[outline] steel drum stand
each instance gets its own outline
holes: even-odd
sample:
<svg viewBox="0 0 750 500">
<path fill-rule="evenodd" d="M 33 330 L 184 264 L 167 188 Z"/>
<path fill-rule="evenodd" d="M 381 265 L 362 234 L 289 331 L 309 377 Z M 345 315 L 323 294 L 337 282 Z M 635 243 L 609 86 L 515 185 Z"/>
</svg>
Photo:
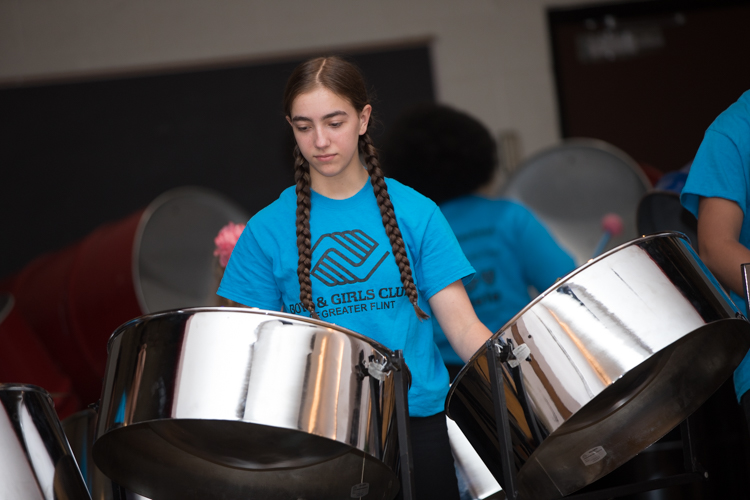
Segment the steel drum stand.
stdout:
<svg viewBox="0 0 750 500">
<path fill-rule="evenodd" d="M 518 480 L 513 451 L 510 429 L 509 414 L 505 396 L 503 364 L 515 359 L 512 344 L 499 338 L 487 340 L 487 358 L 495 413 L 504 492 L 507 500 L 520 500 L 518 489 Z M 697 460 L 692 420 L 689 416 L 680 425 L 685 472 L 662 478 L 636 482 L 619 486 L 599 489 L 594 491 L 573 494 L 563 498 L 581 500 L 604 500 L 651 490 L 704 480 L 708 478 L 708 473 Z M 541 443 L 542 439 L 535 417 L 529 406 L 528 396 L 525 390 L 520 367 L 509 365 L 509 370 L 513 377 L 517 394 L 537 446 Z M 526 500 L 543 500 L 541 499 L 522 499 Z"/>
<path fill-rule="evenodd" d="M 395 402 L 400 458 L 400 470 L 402 494 L 403 500 L 415 500 L 413 455 L 411 445 L 411 435 L 408 408 L 408 391 L 409 383 L 406 365 L 403 356 L 402 350 L 396 350 L 391 360 L 394 367 L 395 386 L 396 398 Z"/>
</svg>

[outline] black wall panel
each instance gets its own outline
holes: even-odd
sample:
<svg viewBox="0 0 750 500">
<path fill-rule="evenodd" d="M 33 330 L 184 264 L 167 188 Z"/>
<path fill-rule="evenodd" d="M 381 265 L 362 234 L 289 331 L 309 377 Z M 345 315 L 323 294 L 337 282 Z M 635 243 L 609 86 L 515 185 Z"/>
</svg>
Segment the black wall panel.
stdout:
<svg viewBox="0 0 750 500">
<path fill-rule="evenodd" d="M 2 128 L 0 199 L 0 278 L 16 272 L 40 253 L 59 249 L 87 235 L 100 224 L 118 219 L 142 208 L 169 188 L 190 185 L 216 189 L 253 213 L 275 199 L 292 181 L 292 135 L 280 109 L 284 82 L 300 60 L 211 69 L 0 89 L 0 121 Z M 422 101 L 434 101 L 429 47 L 423 45 L 349 54 L 362 71 L 375 93 L 374 111 L 381 124 L 373 133 L 376 145 L 386 126 L 405 108 Z"/>
</svg>

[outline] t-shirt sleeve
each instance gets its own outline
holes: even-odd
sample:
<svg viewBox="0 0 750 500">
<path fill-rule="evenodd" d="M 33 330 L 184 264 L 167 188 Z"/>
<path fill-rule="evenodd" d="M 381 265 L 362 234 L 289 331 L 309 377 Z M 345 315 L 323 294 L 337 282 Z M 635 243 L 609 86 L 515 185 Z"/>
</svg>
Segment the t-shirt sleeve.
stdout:
<svg viewBox="0 0 750 500">
<path fill-rule="evenodd" d="M 706 133 L 690 169 L 689 175 L 680 197 L 681 202 L 684 207 L 697 217 L 700 197 L 715 197 L 727 199 L 736 202 L 745 211 L 746 194 L 745 189 L 745 164 L 736 144 L 723 133 L 709 129 Z"/>
<path fill-rule="evenodd" d="M 263 251 L 249 223 L 238 241 L 233 251 L 218 290 L 216 294 L 247 306 L 270 310 L 280 310 L 282 306 L 281 294 L 274 278 L 272 261 Z"/>
<path fill-rule="evenodd" d="M 449 224 L 439 208 L 435 207 L 428 220 L 424 236 L 421 243 L 419 266 L 417 272 L 420 290 L 427 301 L 438 292 L 459 279 L 463 280 L 466 285 L 474 275 L 475 271 L 464 254 Z"/>
<path fill-rule="evenodd" d="M 528 210 L 522 207 L 519 213 L 519 219 L 518 236 L 520 243 L 517 248 L 521 250 L 518 256 L 518 261 L 522 268 L 526 281 L 540 292 L 544 291 L 554 284 L 556 280 L 563 277 L 575 269 L 576 265 L 572 257 L 561 247 L 543 224 Z"/>
</svg>

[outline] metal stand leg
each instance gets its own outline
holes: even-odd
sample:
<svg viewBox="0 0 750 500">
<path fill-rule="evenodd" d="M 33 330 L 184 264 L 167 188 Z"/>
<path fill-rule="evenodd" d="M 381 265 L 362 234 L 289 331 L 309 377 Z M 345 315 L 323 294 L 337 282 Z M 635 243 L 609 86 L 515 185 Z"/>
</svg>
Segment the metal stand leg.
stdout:
<svg viewBox="0 0 750 500">
<path fill-rule="evenodd" d="M 510 354 L 510 346 L 498 338 L 487 340 L 487 356 L 490 375 L 497 429 L 498 440 L 500 452 L 500 460 L 504 484 L 503 489 L 508 500 L 518 500 L 517 476 L 510 433 L 510 426 L 504 388 L 502 362 L 506 360 Z"/>
<path fill-rule="evenodd" d="M 680 430 L 683 447 L 684 469 L 688 472 L 697 473 L 704 476 L 707 480 L 708 476 L 708 473 L 698 461 L 693 432 L 693 417 L 688 417 L 680 424 Z"/>
<path fill-rule="evenodd" d="M 379 388 L 377 379 L 371 376 L 369 380 L 370 391 L 372 400 L 372 405 L 374 416 L 374 422 L 382 422 L 379 401 Z M 380 425 L 375 425 L 372 429 L 373 437 L 376 443 L 382 443 Z M 380 447 L 378 446 L 374 450 L 376 459 L 382 460 Z"/>
<path fill-rule="evenodd" d="M 392 361 L 395 368 L 396 398 L 396 410 L 400 457 L 400 464 L 401 486 L 403 493 L 403 500 L 415 500 L 416 496 L 414 488 L 414 474 L 413 455 L 411 445 L 411 437 L 409 416 L 408 409 L 408 382 L 402 350 L 397 350 Z"/>
</svg>

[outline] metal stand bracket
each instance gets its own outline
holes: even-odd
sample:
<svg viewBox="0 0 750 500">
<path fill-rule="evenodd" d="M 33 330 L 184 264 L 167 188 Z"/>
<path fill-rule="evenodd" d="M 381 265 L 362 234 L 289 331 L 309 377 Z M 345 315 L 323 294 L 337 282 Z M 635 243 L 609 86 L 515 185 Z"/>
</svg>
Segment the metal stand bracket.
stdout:
<svg viewBox="0 0 750 500">
<path fill-rule="evenodd" d="M 488 340 L 486 344 L 487 350 L 487 358 L 491 382 L 491 387 L 496 418 L 497 432 L 503 479 L 503 488 L 507 500 L 518 500 L 517 475 L 513 453 L 507 404 L 505 396 L 503 368 L 501 364 L 509 358 L 512 348 L 507 344 L 498 338 Z"/>
</svg>

